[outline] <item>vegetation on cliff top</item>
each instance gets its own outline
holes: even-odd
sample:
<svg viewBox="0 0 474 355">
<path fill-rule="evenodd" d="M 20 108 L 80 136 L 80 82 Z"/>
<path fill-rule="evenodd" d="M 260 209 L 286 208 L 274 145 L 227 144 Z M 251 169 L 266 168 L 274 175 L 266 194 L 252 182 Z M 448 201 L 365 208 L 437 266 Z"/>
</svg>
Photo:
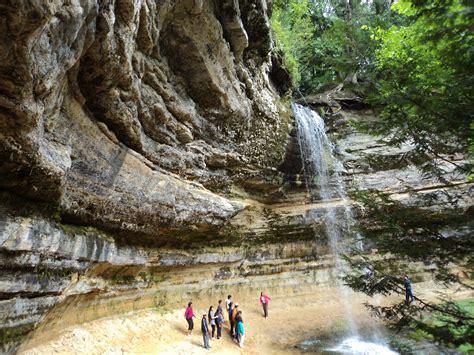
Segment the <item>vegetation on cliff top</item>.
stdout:
<svg viewBox="0 0 474 355">
<path fill-rule="evenodd" d="M 285 59 L 298 89 L 305 95 L 324 90 L 341 83 L 362 95 L 371 106 L 377 110 L 381 120 L 361 128 L 386 138 L 388 143 L 396 146 L 408 141 L 415 144 L 414 154 L 436 156 L 468 151 L 469 143 L 473 154 L 473 108 L 474 36 L 472 30 L 474 23 L 474 9 L 467 0 L 428 1 L 402 0 L 395 2 L 388 0 L 365 1 L 357 0 L 279 0 L 274 3 L 272 24 L 277 46 L 285 54 Z M 427 164 L 425 169 L 435 173 L 435 166 Z M 470 167 L 460 166 L 464 171 Z"/>
</svg>

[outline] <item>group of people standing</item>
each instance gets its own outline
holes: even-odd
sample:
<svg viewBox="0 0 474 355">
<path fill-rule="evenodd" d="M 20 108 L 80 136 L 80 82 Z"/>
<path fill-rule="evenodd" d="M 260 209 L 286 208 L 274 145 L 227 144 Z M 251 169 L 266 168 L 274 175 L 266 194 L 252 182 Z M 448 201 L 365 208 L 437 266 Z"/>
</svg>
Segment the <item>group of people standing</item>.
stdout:
<svg viewBox="0 0 474 355">
<path fill-rule="evenodd" d="M 211 348 L 209 343 L 210 339 L 214 339 L 215 335 L 219 339 L 221 339 L 223 325 L 225 321 L 222 300 L 219 300 L 216 310 L 211 305 L 207 314 L 202 314 L 201 324 L 201 328 L 203 336 L 204 346 L 207 350 Z M 245 329 L 241 311 L 238 303 L 234 303 L 231 295 L 227 295 L 225 313 L 227 313 L 230 325 L 230 334 L 234 341 L 238 343 L 241 348 L 244 348 L 245 336 Z M 192 335 L 194 324 L 193 318 L 197 316 L 192 307 L 192 302 L 189 302 L 184 315 L 188 323 L 188 336 Z M 411 280 L 405 274 L 404 279 L 405 296 L 407 304 L 413 303 L 415 298 L 412 292 Z M 268 318 L 268 305 L 271 298 L 267 295 L 261 292 L 259 302 L 263 308 L 263 317 Z M 209 329 L 209 324 L 211 327 L 211 332 Z"/>
<path fill-rule="evenodd" d="M 215 335 L 219 340 L 222 336 L 222 329 L 225 321 L 224 316 L 224 310 L 222 304 L 222 300 L 219 300 L 216 310 L 211 305 L 207 314 L 203 314 L 201 321 L 201 328 L 203 336 L 204 348 L 210 349 L 209 339 L 214 339 Z M 234 341 L 238 343 L 241 348 L 244 348 L 245 336 L 245 331 L 244 322 L 242 316 L 242 312 L 239 308 L 239 304 L 233 302 L 231 295 L 228 295 L 226 301 L 226 307 L 225 311 L 228 317 L 230 325 L 230 334 Z M 191 335 L 194 327 L 194 323 L 193 319 L 196 315 L 192 307 L 192 302 L 189 302 L 184 315 L 188 323 L 188 336 Z M 261 292 L 260 298 L 259 300 L 263 307 L 264 317 L 268 317 L 268 303 L 271 298 Z M 209 329 L 209 324 L 211 328 L 211 332 Z"/>
<path fill-rule="evenodd" d="M 230 323 L 230 335 L 233 337 L 234 341 L 238 343 L 241 348 L 244 348 L 245 332 L 243 323 L 242 312 L 239 308 L 239 304 L 233 302 L 231 295 L 228 295 L 226 301 L 226 306 L 228 314 L 228 318 Z"/>
</svg>

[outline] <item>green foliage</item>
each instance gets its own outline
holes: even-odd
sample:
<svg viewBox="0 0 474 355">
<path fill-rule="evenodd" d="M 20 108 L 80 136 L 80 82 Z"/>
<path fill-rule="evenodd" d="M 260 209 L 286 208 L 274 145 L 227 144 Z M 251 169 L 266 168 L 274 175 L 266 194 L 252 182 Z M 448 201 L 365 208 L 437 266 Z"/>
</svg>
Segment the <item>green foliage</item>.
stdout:
<svg viewBox="0 0 474 355">
<path fill-rule="evenodd" d="M 425 341 L 442 340 L 448 346 L 452 348 L 456 348 L 459 352 L 467 354 L 471 353 L 474 349 L 474 300 L 469 299 L 460 301 L 452 301 L 444 302 L 439 305 L 440 311 L 434 311 L 422 321 L 416 320 L 412 320 L 411 325 L 412 330 L 409 334 L 409 337 L 418 341 Z"/>
<path fill-rule="evenodd" d="M 457 152 L 469 153 L 470 160 L 474 160 L 473 113 L 474 31 L 474 10 L 467 0 L 402 0 L 395 2 L 381 0 L 369 2 L 357 0 L 279 0 L 274 2 L 274 13 L 272 19 L 278 52 L 283 54 L 295 82 L 303 94 L 310 94 L 341 82 L 367 97 L 367 102 L 378 110 L 380 120 L 360 127 L 369 132 L 386 138 L 387 143 L 396 146 L 409 141 L 415 146 L 414 155 L 443 158 Z M 438 173 L 435 159 L 423 166 L 426 172 Z M 469 173 L 472 167 L 460 165 L 459 169 Z"/>
<path fill-rule="evenodd" d="M 410 154 L 410 161 L 424 161 L 425 171 L 442 175 L 438 165 L 439 160 L 450 161 L 445 157 L 460 151 L 467 152 L 469 144 L 472 153 L 472 128 L 473 104 L 472 100 L 473 46 L 473 11 L 460 0 L 436 1 L 399 0 L 393 8 L 410 19 L 408 23 L 387 28 L 372 28 L 372 39 L 380 44 L 375 53 L 374 85 L 367 101 L 378 109 L 380 119 L 363 127 L 369 132 L 382 136 L 388 144 L 397 146 L 410 141 L 415 148 Z M 405 266 L 415 262 L 430 263 L 436 280 L 444 285 L 464 282 L 449 271 L 449 263 L 463 264 L 474 248 L 472 239 L 467 236 L 445 237 L 441 231 L 446 226 L 465 225 L 470 216 L 455 207 L 456 198 L 446 195 L 453 205 L 451 212 L 430 210 L 404 205 L 381 193 L 360 192 L 352 196 L 365 206 L 369 222 L 363 228 L 367 243 L 384 256 L 375 260 L 362 254 L 358 258 L 348 259 L 354 269 L 344 279 L 352 288 L 370 295 L 380 294 L 403 293 L 403 288 L 399 274 L 409 273 Z M 376 315 L 384 317 L 397 329 L 410 327 L 414 337 L 439 341 L 449 346 L 468 350 L 474 343 L 473 335 L 474 315 L 454 302 L 446 302 L 436 305 L 417 298 L 415 306 L 401 303 L 386 307 L 367 305 Z M 472 273 L 472 263 L 465 263 L 466 273 Z M 457 166 L 466 174 L 470 169 L 466 166 Z"/>
<path fill-rule="evenodd" d="M 28 323 L 26 324 L 12 327 L 8 327 L 5 324 L 0 330 L 0 352 L 3 354 L 15 353 L 15 349 L 24 337 L 34 328 L 34 324 Z"/>
<path fill-rule="evenodd" d="M 300 64 L 298 58 L 304 50 L 304 46 L 310 41 L 312 34 L 312 26 L 309 18 L 307 15 L 310 9 L 310 1 L 306 0 L 297 0 L 295 1 L 276 1 L 273 8 L 272 21 L 272 28 L 274 36 L 276 39 L 276 47 L 277 51 L 283 54 L 284 62 L 288 69 L 296 85 L 301 79 L 301 75 Z"/>
<path fill-rule="evenodd" d="M 62 208 L 59 206 L 56 206 L 52 207 L 53 211 L 52 210 L 51 218 L 55 221 L 59 223 L 61 222 L 61 219 L 63 212 Z"/>
<path fill-rule="evenodd" d="M 375 244 L 379 251 L 387 253 L 395 253 L 399 256 L 407 257 L 415 261 L 424 261 L 426 257 L 426 251 L 429 247 L 430 257 L 434 262 L 438 258 L 439 267 L 450 262 L 455 262 L 468 255 L 474 249 L 474 242 L 469 238 L 447 238 L 442 235 L 441 229 L 449 226 L 464 225 L 469 218 L 468 213 L 457 207 L 457 200 L 446 194 L 446 198 L 450 199 L 450 210 L 433 210 L 415 206 L 405 206 L 399 201 L 393 199 L 386 193 L 375 191 L 359 191 L 351 194 L 352 198 L 364 205 L 367 216 L 367 222 L 362 225 L 364 237 L 369 241 Z M 428 199 L 425 203 L 430 204 Z"/>
<path fill-rule="evenodd" d="M 402 354 L 408 354 L 413 353 L 413 349 L 411 345 L 407 343 L 407 342 L 392 336 L 389 340 L 390 347 L 396 350 Z"/>
<path fill-rule="evenodd" d="M 382 192 L 355 192 L 351 197 L 364 205 L 366 222 L 361 225 L 367 247 L 378 250 L 376 258 L 359 251 L 346 259 L 351 266 L 351 270 L 344 278 L 346 284 L 355 290 L 371 296 L 378 294 L 387 295 L 394 293 L 404 294 L 402 275 L 412 273 L 409 267 L 415 263 L 429 263 L 435 280 L 444 285 L 456 283 L 463 284 L 463 280 L 451 272 L 449 267 L 450 263 L 463 264 L 467 273 L 472 273 L 472 263 L 466 263 L 474 248 L 474 242 L 469 235 L 460 235 L 447 237 L 440 231 L 447 226 L 465 225 L 468 215 L 456 207 L 456 202 L 453 198 L 450 211 L 435 211 L 421 207 L 406 206 Z M 440 341 L 449 346 L 466 346 L 465 342 L 474 344 L 472 331 L 474 323 L 474 317 L 471 313 L 472 306 L 460 305 L 453 302 L 446 302 L 439 304 L 433 304 L 418 298 L 415 291 L 416 303 L 409 306 L 403 302 L 389 306 L 381 307 L 365 304 L 375 315 L 386 318 L 396 330 L 408 327 L 414 330 L 413 336 L 423 336 L 424 339 Z"/>
<path fill-rule="evenodd" d="M 470 174 L 468 178 L 469 181 L 473 181 L 474 179 L 474 136 L 471 135 L 468 139 L 469 149 L 469 154 L 471 165 L 471 170 Z M 472 121 L 470 125 L 470 129 L 472 133 L 474 130 L 474 121 Z"/>
<path fill-rule="evenodd" d="M 462 151 L 474 160 L 473 84 L 474 62 L 474 8 L 469 0 L 401 0 L 397 1 L 323 0 L 278 0 L 274 2 L 276 28 L 273 33 L 302 94 L 310 94 L 342 82 L 366 96 L 366 102 L 376 109 L 380 120 L 362 123 L 359 128 L 381 137 L 385 143 L 395 146 L 410 143 L 415 149 L 403 155 L 397 164 L 421 164 L 426 173 L 441 175 L 440 160 L 455 164 L 465 177 L 470 171 L 473 180 L 474 172 L 468 164 L 452 163 L 452 156 Z M 465 225 L 470 216 L 456 206 L 456 199 L 446 195 L 452 206 L 451 212 L 430 210 L 414 206 L 405 206 L 382 193 L 361 192 L 352 196 L 364 206 L 368 223 L 362 226 L 366 246 L 378 249 L 378 258 L 361 254 L 348 259 L 353 269 L 344 279 L 352 288 L 370 295 L 381 294 L 404 293 L 400 276 L 407 272 L 406 266 L 415 263 L 431 263 L 436 280 L 445 285 L 463 281 L 449 271 L 450 263 L 462 263 L 471 255 L 474 248 L 472 238 L 461 236 L 445 237 L 441 230 L 447 226 Z M 417 336 L 441 341 L 450 346 L 468 348 L 472 346 L 473 315 L 452 301 L 436 305 L 417 299 L 417 305 L 396 304 L 388 307 L 375 307 L 367 305 L 373 312 L 388 319 L 396 328 L 411 327 Z M 467 273 L 473 273 L 472 262 L 465 264 Z"/>
<path fill-rule="evenodd" d="M 471 317 L 471 321 L 461 322 L 458 321 L 457 317 L 439 312 L 435 312 L 427 321 L 430 327 L 437 330 L 437 332 L 449 332 L 452 336 L 452 340 L 449 345 L 452 347 L 456 347 L 461 351 L 467 353 L 474 351 L 474 300 L 472 299 L 465 300 L 454 302 L 445 302 L 442 306 L 446 307 L 458 313 Z"/>
<path fill-rule="evenodd" d="M 441 2 L 434 0 L 422 2 L 418 1 L 402 0 L 394 4 L 394 9 L 406 16 L 410 16 L 411 24 L 404 26 L 393 26 L 388 29 L 377 28 L 372 30 L 372 38 L 381 44 L 375 53 L 377 78 L 373 91 L 368 98 L 369 103 L 379 108 L 380 120 L 367 126 L 369 132 L 386 137 L 389 144 L 398 145 L 408 141 L 414 143 L 416 153 L 439 157 L 443 154 L 452 154 L 458 151 L 466 152 L 470 141 L 472 147 L 473 85 L 474 60 L 473 55 L 474 37 L 472 32 L 473 20 L 473 11 L 460 0 L 452 0 Z M 468 172 L 470 167 L 461 167 Z"/>
<path fill-rule="evenodd" d="M 370 33 L 367 29 L 374 26 L 385 28 L 393 22 L 390 9 L 390 0 L 378 0 L 371 2 L 356 0 L 347 1 L 341 0 L 280 0 L 274 2 L 272 19 L 273 33 L 276 40 L 277 51 L 283 53 L 286 64 L 294 79 L 295 83 L 304 94 L 310 94 L 323 88 L 343 82 L 356 82 L 360 79 L 364 80 L 369 77 L 372 70 L 375 45 L 370 37 Z"/>
</svg>

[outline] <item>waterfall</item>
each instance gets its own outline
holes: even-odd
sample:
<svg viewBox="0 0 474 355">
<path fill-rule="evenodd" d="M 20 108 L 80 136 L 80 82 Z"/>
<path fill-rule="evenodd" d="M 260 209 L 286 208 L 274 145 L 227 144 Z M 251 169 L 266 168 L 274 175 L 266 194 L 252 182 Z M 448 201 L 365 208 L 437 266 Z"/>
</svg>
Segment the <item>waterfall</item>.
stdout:
<svg viewBox="0 0 474 355">
<path fill-rule="evenodd" d="M 343 342 L 340 349 L 346 349 L 349 345 L 352 349 L 352 353 L 364 353 L 391 354 L 395 354 L 383 345 L 373 346 L 373 343 L 365 342 L 359 340 L 358 328 L 352 313 L 350 291 L 341 281 L 340 277 L 347 266 L 341 255 L 346 249 L 345 243 L 360 239 L 355 232 L 353 215 L 345 189 L 341 174 L 343 167 L 342 163 L 335 157 L 335 148 L 327 135 L 324 121 L 317 113 L 306 107 L 294 103 L 292 107 L 297 125 L 297 131 L 304 171 L 304 175 L 308 191 L 312 200 L 329 201 L 337 201 L 341 202 L 333 206 L 329 203 L 324 218 L 324 227 L 328 240 L 328 244 L 335 261 L 336 285 L 339 290 L 343 304 L 350 337 Z M 375 327 L 372 336 L 379 343 L 385 343 L 381 339 Z M 377 346 L 383 350 L 378 351 Z M 359 348 L 366 349 L 361 352 Z"/>
<path fill-rule="evenodd" d="M 349 326 L 349 331 L 352 336 L 356 336 L 358 331 L 351 312 L 349 290 L 342 283 L 339 277 L 345 269 L 345 263 L 341 256 L 345 249 L 343 236 L 352 236 L 354 228 L 351 208 L 348 202 L 341 176 L 342 164 L 334 155 L 334 146 L 327 136 L 324 120 L 313 110 L 297 104 L 293 104 L 293 111 L 296 117 L 298 138 L 304 170 L 304 176 L 311 199 L 324 201 L 339 200 L 344 202 L 337 207 L 329 206 L 324 217 L 324 226 L 328 239 L 328 243 L 335 262 L 336 281 L 344 304 L 347 322 Z"/>
</svg>

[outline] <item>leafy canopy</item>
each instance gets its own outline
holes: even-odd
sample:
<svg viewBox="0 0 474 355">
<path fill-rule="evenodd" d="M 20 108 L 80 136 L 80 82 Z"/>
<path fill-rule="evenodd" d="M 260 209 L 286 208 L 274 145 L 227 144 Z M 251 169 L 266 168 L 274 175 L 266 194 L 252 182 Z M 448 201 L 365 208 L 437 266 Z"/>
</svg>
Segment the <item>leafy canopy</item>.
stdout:
<svg viewBox="0 0 474 355">
<path fill-rule="evenodd" d="M 473 110 L 474 104 L 472 100 L 473 94 L 474 53 L 473 20 L 473 11 L 459 0 L 435 1 L 417 1 L 401 0 L 392 7 L 397 11 L 410 18 L 411 22 L 408 26 L 392 26 L 388 29 L 377 28 L 372 31 L 372 39 L 381 43 L 375 52 L 375 67 L 377 80 L 373 91 L 369 94 L 368 102 L 379 109 L 380 120 L 374 125 L 367 127 L 369 132 L 387 137 L 390 144 L 396 145 L 409 141 L 414 144 L 418 153 L 430 155 L 451 154 L 457 151 L 466 151 L 472 132 Z"/>
<path fill-rule="evenodd" d="M 356 82 L 360 79 L 365 80 L 370 75 L 375 47 L 367 28 L 375 26 L 384 28 L 393 22 L 389 0 L 364 1 L 360 0 L 276 0 L 273 5 L 272 25 L 278 51 L 284 55 L 285 62 L 291 73 L 295 84 L 303 94 L 310 94 L 329 86 L 344 82 Z"/>
</svg>

